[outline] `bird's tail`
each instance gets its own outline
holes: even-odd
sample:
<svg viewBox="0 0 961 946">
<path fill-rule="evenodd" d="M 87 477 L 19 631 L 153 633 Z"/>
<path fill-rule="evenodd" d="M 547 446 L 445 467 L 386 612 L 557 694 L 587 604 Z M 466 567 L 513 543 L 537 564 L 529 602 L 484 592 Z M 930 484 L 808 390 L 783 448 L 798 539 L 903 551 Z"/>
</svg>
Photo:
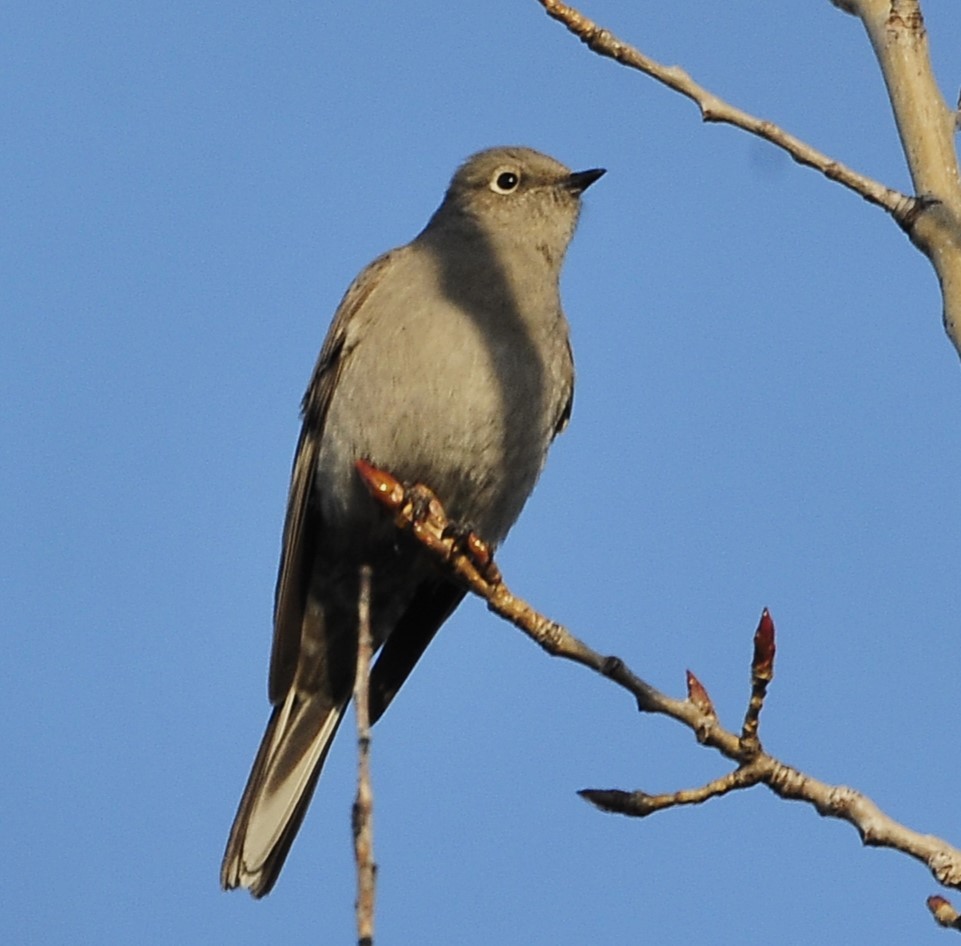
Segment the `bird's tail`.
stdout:
<svg viewBox="0 0 961 946">
<path fill-rule="evenodd" d="M 292 686 L 285 701 L 274 709 L 255 760 L 230 833 L 221 869 L 221 884 L 224 889 L 247 887 L 254 897 L 262 897 L 271 890 L 278 877 L 311 798 L 329 748 L 345 710 L 346 701 L 333 706 L 320 694 L 300 696 Z"/>
</svg>

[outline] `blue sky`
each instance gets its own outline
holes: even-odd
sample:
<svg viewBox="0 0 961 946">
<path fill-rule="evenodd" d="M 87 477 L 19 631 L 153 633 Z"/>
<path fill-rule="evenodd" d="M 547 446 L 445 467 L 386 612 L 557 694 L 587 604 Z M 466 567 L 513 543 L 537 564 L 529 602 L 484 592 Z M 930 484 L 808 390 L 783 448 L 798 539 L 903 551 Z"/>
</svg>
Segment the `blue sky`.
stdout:
<svg viewBox="0 0 961 946">
<path fill-rule="evenodd" d="M 343 730 L 278 888 L 262 903 L 217 889 L 221 850 L 265 720 L 272 593 L 298 404 L 330 317 L 347 283 L 372 256 L 418 233 L 463 157 L 490 144 L 530 144 L 574 166 L 610 169 L 591 191 L 562 282 L 579 371 L 573 419 L 499 561 L 513 589 L 666 691 L 682 695 L 685 667 L 695 670 L 732 726 L 746 705 L 751 634 L 764 605 L 779 630 L 779 659 L 760 734 L 771 752 L 823 779 L 855 785 L 908 825 L 961 842 L 958 744 L 961 365 L 942 332 L 936 277 L 885 214 L 741 132 L 702 124 L 690 103 L 586 50 L 529 0 L 467 4 L 117 3 L 11 5 L 0 17 L 4 145 L 0 150 L 0 437 L 4 754 L 1 940 L 13 943 L 347 943 L 354 935 L 349 815 L 354 779 L 353 745 Z M 549 659 L 475 602 L 464 603 L 374 734 L 379 943 L 692 943 L 786 943 L 941 943 L 922 901 L 938 889 L 920 864 L 860 846 L 854 830 L 757 790 L 638 822 L 596 813 L 574 794 L 584 786 L 671 790 L 712 779 L 727 768 L 674 723 L 638 716 L 627 697 L 585 671 Z M 595 0 L 584 11 L 661 61 L 682 64 L 711 89 L 895 188 L 909 183 L 879 74 L 859 24 L 822 0 L 790 13 L 766 2 L 632 4 Z M 960 13 L 952 0 L 925 2 L 938 77 L 951 101 L 961 79 Z"/>
</svg>

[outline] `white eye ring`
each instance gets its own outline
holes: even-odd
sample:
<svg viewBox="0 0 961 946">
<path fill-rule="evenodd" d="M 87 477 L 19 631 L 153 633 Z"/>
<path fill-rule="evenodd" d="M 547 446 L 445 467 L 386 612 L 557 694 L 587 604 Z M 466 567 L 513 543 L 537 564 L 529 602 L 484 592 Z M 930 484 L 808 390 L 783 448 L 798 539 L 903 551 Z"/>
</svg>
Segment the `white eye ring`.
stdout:
<svg viewBox="0 0 961 946">
<path fill-rule="evenodd" d="M 492 176 L 490 182 L 489 186 L 492 191 L 500 195 L 508 194 L 516 190 L 520 183 L 521 178 L 520 173 L 516 168 L 509 166 L 504 166 L 497 169 Z"/>
</svg>

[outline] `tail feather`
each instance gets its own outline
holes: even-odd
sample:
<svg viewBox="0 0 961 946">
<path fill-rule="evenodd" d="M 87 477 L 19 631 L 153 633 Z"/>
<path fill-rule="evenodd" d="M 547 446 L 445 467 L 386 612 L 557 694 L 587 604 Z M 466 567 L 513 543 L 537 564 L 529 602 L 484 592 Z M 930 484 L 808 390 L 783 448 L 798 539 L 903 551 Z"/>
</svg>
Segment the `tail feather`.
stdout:
<svg viewBox="0 0 961 946">
<path fill-rule="evenodd" d="M 255 898 L 267 895 L 275 883 L 307 809 L 328 751 L 346 707 L 346 701 L 334 706 L 318 694 L 300 697 L 293 686 L 284 702 L 275 707 L 259 749 L 232 827 L 221 869 L 221 884 L 224 889 L 247 887 Z"/>
</svg>

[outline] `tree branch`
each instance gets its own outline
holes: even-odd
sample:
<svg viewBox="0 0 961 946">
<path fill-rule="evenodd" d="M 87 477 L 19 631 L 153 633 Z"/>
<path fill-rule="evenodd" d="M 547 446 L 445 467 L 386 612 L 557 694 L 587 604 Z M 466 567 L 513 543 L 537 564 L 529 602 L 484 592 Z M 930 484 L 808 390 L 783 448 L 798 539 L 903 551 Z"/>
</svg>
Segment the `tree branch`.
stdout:
<svg viewBox="0 0 961 946">
<path fill-rule="evenodd" d="M 919 0 L 847 0 L 863 24 L 881 68 L 916 195 L 924 205 L 924 210 L 907 230 L 913 242 L 931 261 L 939 278 L 944 302 L 943 315 L 945 329 L 956 348 L 961 352 L 961 181 L 954 139 L 957 115 L 946 103 L 934 78 L 926 32 Z"/>
<path fill-rule="evenodd" d="M 457 581 L 486 601 L 490 609 L 515 625 L 548 653 L 588 667 L 632 694 L 640 711 L 668 716 L 690 729 L 701 744 L 712 748 L 738 765 L 732 772 L 701 787 L 658 796 L 617 790 L 586 789 L 580 794 L 604 810 L 642 817 L 667 807 L 698 803 L 736 789 L 762 784 L 782 798 L 807 802 L 820 814 L 849 822 L 858 832 L 865 845 L 896 849 L 924 863 L 941 885 L 961 889 L 961 850 L 936 837 L 915 832 L 886 815 L 873 801 L 853 789 L 824 783 L 782 762 L 763 750 L 757 736 L 758 722 L 773 669 L 775 649 L 773 620 L 765 609 L 756 634 L 752 670 L 752 691 L 741 735 L 722 727 L 705 689 L 693 674 L 688 673 L 688 698 L 681 700 L 668 696 L 634 674 L 620 658 L 601 655 L 570 633 L 566 628 L 535 611 L 530 605 L 513 595 L 503 581 L 486 544 L 449 521 L 438 498 L 424 485 L 409 486 L 363 460 L 355 464 L 367 488 L 382 506 L 392 513 L 396 527 L 413 535 Z"/>
<path fill-rule="evenodd" d="M 947 107 L 934 80 L 919 0 L 829 0 L 839 9 L 861 19 L 869 35 L 885 79 L 916 193 L 913 198 L 856 172 L 775 125 L 731 105 L 696 83 L 683 69 L 660 64 L 624 42 L 574 8 L 558 0 L 537 0 L 550 17 L 560 22 L 594 52 L 648 75 L 696 103 L 704 121 L 730 124 L 776 145 L 799 163 L 815 169 L 887 211 L 935 267 L 943 296 L 943 325 L 956 350 L 961 354 L 961 184 L 953 141 L 957 115 Z"/>
<path fill-rule="evenodd" d="M 758 118 L 730 104 L 700 85 L 682 68 L 658 63 L 634 47 L 624 42 L 574 8 L 557 0 L 537 0 L 551 17 L 561 23 L 594 52 L 645 74 L 688 98 L 696 104 L 704 121 L 731 125 L 772 143 L 786 152 L 798 163 L 816 170 L 890 213 L 901 224 L 910 217 L 913 205 L 912 198 L 857 172 L 813 147 L 769 121 Z"/>
</svg>

